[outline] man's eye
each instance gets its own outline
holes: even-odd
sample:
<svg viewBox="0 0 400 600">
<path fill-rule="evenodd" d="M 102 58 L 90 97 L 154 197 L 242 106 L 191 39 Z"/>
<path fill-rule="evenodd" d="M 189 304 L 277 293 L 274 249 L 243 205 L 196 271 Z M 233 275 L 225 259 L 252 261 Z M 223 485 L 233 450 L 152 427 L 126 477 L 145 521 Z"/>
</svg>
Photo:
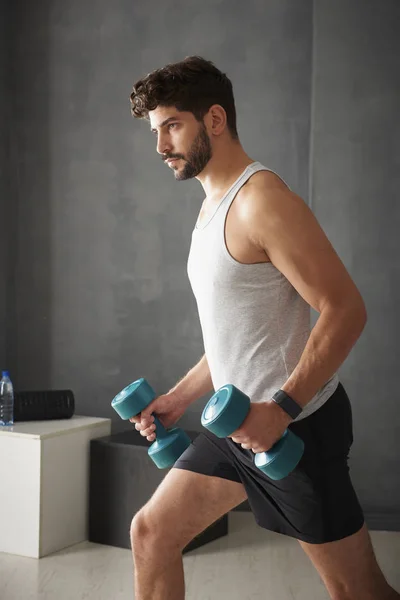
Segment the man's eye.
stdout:
<svg viewBox="0 0 400 600">
<path fill-rule="evenodd" d="M 171 123 L 167 125 L 168 129 L 171 129 L 169 128 L 173 127 L 177 126 L 177 123 Z M 158 134 L 157 130 L 152 130 L 151 133 L 155 134 L 153 135 L 158 135 Z"/>
</svg>

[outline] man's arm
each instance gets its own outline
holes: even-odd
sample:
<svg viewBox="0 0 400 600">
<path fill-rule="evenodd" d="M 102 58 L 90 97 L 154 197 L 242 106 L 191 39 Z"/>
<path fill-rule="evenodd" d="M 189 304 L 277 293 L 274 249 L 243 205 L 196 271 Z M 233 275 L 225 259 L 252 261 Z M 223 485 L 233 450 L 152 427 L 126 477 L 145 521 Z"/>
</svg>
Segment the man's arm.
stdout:
<svg viewBox="0 0 400 600">
<path fill-rule="evenodd" d="M 367 320 L 365 304 L 355 284 L 308 206 L 300 197 L 286 189 L 268 189 L 261 185 L 254 186 L 250 196 L 246 197 L 241 215 L 250 239 L 259 248 L 263 249 L 274 265 L 290 282 L 307 303 L 320 314 L 298 364 L 282 388 L 290 396 L 301 406 L 306 405 L 326 382 L 331 378 L 347 357 L 363 330 Z"/>
<path fill-rule="evenodd" d="M 169 392 L 172 392 L 185 403 L 190 404 L 199 398 L 211 391 L 213 391 L 213 385 L 207 360 L 205 353 L 200 360 Z"/>
</svg>

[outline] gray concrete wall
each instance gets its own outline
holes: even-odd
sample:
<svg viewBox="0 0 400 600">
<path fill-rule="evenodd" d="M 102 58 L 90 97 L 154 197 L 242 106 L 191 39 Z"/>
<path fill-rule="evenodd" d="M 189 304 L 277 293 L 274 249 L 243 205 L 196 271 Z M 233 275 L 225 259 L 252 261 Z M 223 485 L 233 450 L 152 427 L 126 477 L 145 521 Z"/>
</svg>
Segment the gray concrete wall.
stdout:
<svg viewBox="0 0 400 600">
<path fill-rule="evenodd" d="M 400 451 L 400 419 L 398 373 L 400 358 L 398 339 L 400 328 L 400 244 L 398 231 L 400 223 L 400 122 L 399 117 L 400 95 L 400 4 L 394 0 L 379 2 L 360 0 L 351 2 L 322 0 L 314 3 L 314 49 L 312 135 L 312 208 L 357 284 L 366 302 L 369 320 L 361 338 L 341 369 L 341 376 L 353 403 L 355 440 L 352 455 L 353 480 L 372 525 L 400 529 L 400 473 L 398 459 Z"/>
<path fill-rule="evenodd" d="M 9 70 L 10 64 L 9 49 L 10 39 L 9 25 L 8 2 L 3 2 L 0 7 L 0 228 L 0 259 L 1 271 L 0 294 L 0 370 L 7 368 L 6 353 L 7 304 L 7 298 L 9 271 L 8 248 L 9 250 L 8 217 L 9 195 L 9 174 L 8 170 L 9 164 Z"/>
<path fill-rule="evenodd" d="M 58 253 L 59 242 L 53 222 L 59 210 L 53 188 L 58 176 L 58 168 L 51 156 L 53 148 L 61 144 L 60 134 L 53 123 L 63 118 L 56 105 L 58 89 L 56 80 L 50 82 L 50 68 L 55 76 L 59 70 L 53 59 L 51 39 L 57 33 L 51 30 L 51 7 L 49 2 L 38 3 L 33 10 L 28 2 L 18 0 L 11 3 L 12 42 L 11 49 L 12 134 L 10 138 L 10 148 L 12 183 L 12 202 L 16 227 L 12 258 L 14 283 L 9 294 L 9 311 L 13 324 L 12 333 L 9 337 L 7 349 L 12 369 L 14 385 L 18 389 L 46 388 L 51 385 L 60 385 L 53 377 L 53 354 L 58 344 L 57 331 L 53 331 L 54 313 L 57 308 L 57 299 L 53 285 L 54 269 L 58 270 L 59 277 L 64 278 L 65 265 L 58 265 L 54 261 Z"/>
</svg>

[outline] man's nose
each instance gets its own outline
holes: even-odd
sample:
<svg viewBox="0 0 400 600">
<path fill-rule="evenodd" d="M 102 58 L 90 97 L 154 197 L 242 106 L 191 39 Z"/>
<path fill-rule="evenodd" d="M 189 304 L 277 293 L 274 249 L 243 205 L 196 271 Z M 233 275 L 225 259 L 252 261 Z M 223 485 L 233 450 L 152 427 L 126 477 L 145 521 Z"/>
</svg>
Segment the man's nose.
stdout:
<svg viewBox="0 0 400 600">
<path fill-rule="evenodd" d="M 162 155 L 167 155 L 171 153 L 171 145 L 167 138 L 161 134 L 158 136 L 157 143 L 157 152 Z"/>
</svg>

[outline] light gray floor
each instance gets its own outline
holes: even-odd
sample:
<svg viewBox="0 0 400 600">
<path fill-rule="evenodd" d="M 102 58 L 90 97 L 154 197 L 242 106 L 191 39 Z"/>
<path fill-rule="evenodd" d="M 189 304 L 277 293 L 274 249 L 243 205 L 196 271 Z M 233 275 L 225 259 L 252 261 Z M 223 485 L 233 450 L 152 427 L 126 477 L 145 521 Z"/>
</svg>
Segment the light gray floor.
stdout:
<svg viewBox="0 0 400 600">
<path fill-rule="evenodd" d="M 229 535 L 184 556 L 187 593 L 187 600 L 323 600 L 328 597 L 318 575 L 296 541 L 261 529 L 255 523 L 251 513 L 234 512 L 229 515 Z M 38 560 L 4 554 L 0 554 L 0 600 L 130 600 L 134 599 L 131 552 L 127 550 L 85 542 Z M 400 533 L 386 532 L 372 532 L 371 536 L 379 562 L 387 578 L 392 585 L 400 589 Z"/>
</svg>

